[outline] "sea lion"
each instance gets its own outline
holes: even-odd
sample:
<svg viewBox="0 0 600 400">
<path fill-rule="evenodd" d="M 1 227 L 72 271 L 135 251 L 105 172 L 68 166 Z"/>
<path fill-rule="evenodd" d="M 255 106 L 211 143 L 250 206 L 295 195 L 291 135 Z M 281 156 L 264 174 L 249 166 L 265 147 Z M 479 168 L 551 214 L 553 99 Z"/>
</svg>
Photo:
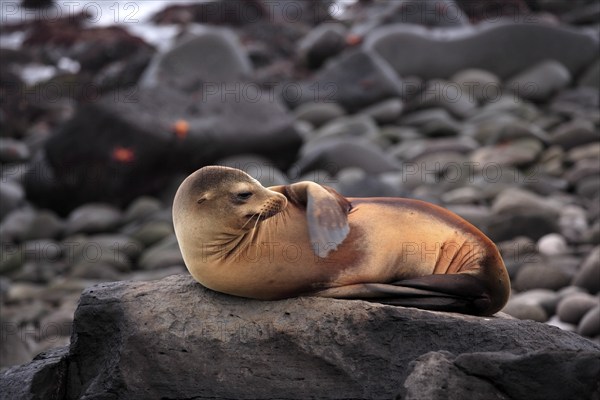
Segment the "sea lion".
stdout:
<svg viewBox="0 0 600 400">
<path fill-rule="evenodd" d="M 304 182 L 266 188 L 240 169 L 209 165 L 194 172 L 183 181 L 175 195 L 173 213 L 175 231 L 186 266 L 193 277 L 204 286 L 220 292 L 250 298 L 272 300 L 305 295 L 374 301 L 389 304 L 479 315 L 490 315 L 500 310 L 507 301 L 510 289 L 509 277 L 497 248 L 482 232 L 458 216 L 442 208 L 425 202 L 401 198 L 345 198 L 331 188 L 312 182 Z"/>
</svg>

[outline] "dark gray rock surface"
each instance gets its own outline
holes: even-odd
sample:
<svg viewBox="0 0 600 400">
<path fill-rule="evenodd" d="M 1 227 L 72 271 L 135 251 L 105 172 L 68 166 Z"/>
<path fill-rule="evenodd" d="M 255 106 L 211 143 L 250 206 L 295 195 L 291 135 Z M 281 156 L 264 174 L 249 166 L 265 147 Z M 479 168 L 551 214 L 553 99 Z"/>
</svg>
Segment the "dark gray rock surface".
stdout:
<svg viewBox="0 0 600 400">
<path fill-rule="evenodd" d="M 15 393 L 15 398 L 118 399 L 177 399 L 282 398 L 291 399 L 410 398 L 457 399 L 475 388 L 477 398 L 528 399 L 556 399 L 565 394 L 583 398 L 598 396 L 597 375 L 600 370 L 600 346 L 572 333 L 534 322 L 511 319 L 502 314 L 491 318 L 481 318 L 456 314 L 431 312 L 364 302 L 313 298 L 297 298 L 273 302 L 254 301 L 221 294 L 205 289 L 185 273 L 152 282 L 125 282 L 102 284 L 85 290 L 76 313 L 68 356 L 63 349 L 35 360 L 30 364 L 10 369 L 0 378 L 2 393 Z M 450 391 L 442 398 L 439 389 L 445 385 Z M 432 393 L 432 397 L 418 397 L 419 393 Z M 39 397 L 51 392 L 65 395 Z"/>
</svg>

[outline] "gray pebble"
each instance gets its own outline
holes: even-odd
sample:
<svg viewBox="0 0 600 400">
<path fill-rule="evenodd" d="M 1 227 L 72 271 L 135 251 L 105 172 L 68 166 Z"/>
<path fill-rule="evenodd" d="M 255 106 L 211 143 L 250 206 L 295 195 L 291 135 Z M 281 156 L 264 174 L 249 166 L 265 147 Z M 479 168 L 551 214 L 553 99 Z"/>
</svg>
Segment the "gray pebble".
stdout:
<svg viewBox="0 0 600 400">
<path fill-rule="evenodd" d="M 593 294 L 600 292 L 600 246 L 596 246 L 584 260 L 572 281 L 572 285 L 583 288 Z"/>
<path fill-rule="evenodd" d="M 560 255 L 568 253 L 569 249 L 567 243 L 565 239 L 562 235 L 556 233 L 552 233 L 544 236 L 539 239 L 537 245 L 540 253 L 547 256 L 553 256 Z"/>
<path fill-rule="evenodd" d="M 600 142 L 592 143 L 586 145 L 580 146 L 573 148 L 567 152 L 567 159 L 569 162 L 576 163 L 580 161 L 590 159 L 596 162 L 600 157 Z"/>
<path fill-rule="evenodd" d="M 87 243 L 92 243 L 107 251 L 113 251 L 122 253 L 131 259 L 135 259 L 140 255 L 143 250 L 144 246 L 141 242 L 134 238 L 123 234 L 100 234 L 92 235 L 87 238 Z"/>
<path fill-rule="evenodd" d="M 123 276 L 118 272 L 115 266 L 101 261 L 97 262 L 92 262 L 85 260 L 81 260 L 72 267 L 70 275 L 72 277 L 81 279 L 103 281 L 117 281 L 122 280 Z"/>
<path fill-rule="evenodd" d="M 562 235 L 570 242 L 578 242 L 582 240 L 589 227 L 588 225 L 586 213 L 584 209 L 575 205 L 567 205 L 560 211 L 559 224 Z"/>
<path fill-rule="evenodd" d="M 518 96 L 529 100 L 542 101 L 546 100 L 557 91 L 568 86 L 572 79 L 570 71 L 563 65 L 557 61 L 553 60 L 546 60 L 516 75 L 506 82 L 506 86 L 514 92 Z"/>
<path fill-rule="evenodd" d="M 161 210 L 162 206 L 159 200 L 153 197 L 147 196 L 142 196 L 137 199 L 131 203 L 125 212 L 124 217 L 124 222 L 130 222 L 136 220 L 140 220 L 151 216 L 155 213 Z"/>
<path fill-rule="evenodd" d="M 114 207 L 107 204 L 95 203 L 83 205 L 72 211 L 68 218 L 66 225 L 67 234 L 108 232 L 118 227 L 122 220 L 122 215 L 120 211 Z"/>
<path fill-rule="evenodd" d="M 542 143 L 536 139 L 527 139 L 517 139 L 501 145 L 489 146 L 482 147 L 474 151 L 471 156 L 471 162 L 475 164 L 476 168 L 480 170 L 484 170 L 490 167 L 495 168 L 498 166 L 523 167 L 532 164 L 541 154 L 543 147 Z"/>
<path fill-rule="evenodd" d="M 166 237 L 146 250 L 141 256 L 138 262 L 139 267 L 144 270 L 155 270 L 173 266 L 176 265 L 185 265 L 179 249 L 178 243 L 174 234 L 171 235 Z"/>
<path fill-rule="evenodd" d="M 545 310 L 541 306 L 534 304 L 529 304 L 516 301 L 509 300 L 509 301 L 502 311 L 516 318 L 523 320 L 531 320 L 539 322 L 544 322 L 548 320 L 548 316 Z"/>
<path fill-rule="evenodd" d="M 18 140 L 10 138 L 0 138 L 0 162 L 5 163 L 17 163 L 21 162 L 28 161 L 31 155 L 29 149 L 26 144 Z"/>
<path fill-rule="evenodd" d="M 6 181 L 2 180 L 0 183 L 0 221 L 8 214 L 22 204 L 25 198 L 25 194 L 23 189 L 20 184 L 10 181 Z"/>
<path fill-rule="evenodd" d="M 479 69 L 465 69 L 454 74 L 449 80 L 460 85 L 462 90 L 463 94 L 480 102 L 487 102 L 496 99 L 499 93 L 501 93 L 501 83 L 499 78 L 494 73 Z"/>
<path fill-rule="evenodd" d="M 583 317 L 580 322 L 578 326 L 577 331 L 580 335 L 590 337 L 595 337 L 600 335 L 600 306 L 596 306 L 588 311 Z"/>
<path fill-rule="evenodd" d="M 53 211 L 47 210 L 40 210 L 35 213 L 34 217 L 23 233 L 22 240 L 51 239 L 55 239 L 61 236 L 64 230 L 65 224 Z"/>
<path fill-rule="evenodd" d="M 561 206 L 555 202 L 523 189 L 512 187 L 502 191 L 496 198 L 492 206 L 492 211 L 498 214 L 509 214 L 518 211 L 530 211 L 543 212 L 555 218 L 560 214 Z"/>
<path fill-rule="evenodd" d="M 294 111 L 294 115 L 298 120 L 307 121 L 313 126 L 317 128 L 333 120 L 343 116 L 347 113 L 345 111 L 339 104 L 332 102 L 325 102 L 321 103 L 309 102 L 299 105 Z"/>
<path fill-rule="evenodd" d="M 484 199 L 484 194 L 479 188 L 470 186 L 466 186 L 451 190 L 450 190 L 442 194 L 441 200 L 446 204 L 474 204 L 481 203 Z"/>
<path fill-rule="evenodd" d="M 401 117 L 400 123 L 403 125 L 418 127 L 420 133 L 426 136 L 452 136 L 461 131 L 461 124 L 446 110 L 442 108 L 434 108 L 436 107 L 423 110 L 415 111 Z"/>
<path fill-rule="evenodd" d="M 570 284 L 571 278 L 563 269 L 552 265 L 543 265 L 529 264 L 523 266 L 518 272 L 513 285 L 517 290 L 522 291 L 539 288 L 544 289 L 557 290 Z"/>
<path fill-rule="evenodd" d="M 578 196 L 589 199 L 593 199 L 597 197 L 600 193 L 600 176 L 588 176 L 583 178 L 577 182 L 575 191 Z"/>
<path fill-rule="evenodd" d="M 598 134 L 594 125 L 591 121 L 584 119 L 576 119 L 563 123 L 554 129 L 551 133 L 551 143 L 562 147 L 567 150 L 575 148 L 582 145 L 594 143 L 598 141 Z"/>
<path fill-rule="evenodd" d="M 427 84 L 423 92 L 417 97 L 418 101 L 412 106 L 419 107 L 442 107 L 453 115 L 461 119 L 466 118 L 473 114 L 476 110 L 478 106 L 477 100 L 463 91 L 459 84 L 441 79 L 432 79 Z"/>
<path fill-rule="evenodd" d="M 577 82 L 578 86 L 585 86 L 593 88 L 600 91 L 600 59 L 598 59 L 594 62 L 582 73 Z"/>
<path fill-rule="evenodd" d="M 153 245 L 174 232 L 172 224 L 162 221 L 150 221 L 132 229 L 128 229 L 131 233 L 131 238 L 141 243 L 145 247 Z"/>
<path fill-rule="evenodd" d="M 310 68 L 315 68 L 320 66 L 329 58 L 339 53 L 346 45 L 345 37 L 346 33 L 346 28 L 343 24 L 336 22 L 326 22 L 315 27 L 305 36 L 298 42 L 297 51 L 298 57 Z"/>
<path fill-rule="evenodd" d="M 360 113 L 368 116 L 380 124 L 390 123 L 395 121 L 398 119 L 404 108 L 404 104 L 401 99 L 397 98 L 391 98 L 375 104 L 363 109 Z"/>
<path fill-rule="evenodd" d="M 547 289 L 534 289 L 516 294 L 511 298 L 516 302 L 523 304 L 536 305 L 540 306 L 546 311 L 547 315 L 554 315 L 556 310 L 557 305 L 560 299 L 558 295 L 555 291 Z"/>
<path fill-rule="evenodd" d="M 586 293 L 575 293 L 565 297 L 559 302 L 556 312 L 560 319 L 565 322 L 577 325 L 585 314 L 591 309 L 599 304 L 599 299 L 596 297 Z"/>
</svg>

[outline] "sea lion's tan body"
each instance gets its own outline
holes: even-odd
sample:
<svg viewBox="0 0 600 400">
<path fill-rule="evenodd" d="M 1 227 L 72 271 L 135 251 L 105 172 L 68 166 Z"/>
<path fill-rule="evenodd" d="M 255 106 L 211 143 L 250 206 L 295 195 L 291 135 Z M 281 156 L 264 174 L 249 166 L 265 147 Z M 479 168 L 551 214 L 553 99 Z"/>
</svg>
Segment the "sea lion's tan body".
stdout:
<svg viewBox="0 0 600 400">
<path fill-rule="evenodd" d="M 181 186 L 174 203 L 174 221 L 176 233 L 186 265 L 195 279 L 208 288 L 229 294 L 252 298 L 271 300 L 303 295 L 364 299 L 423 308 L 489 315 L 501 309 L 507 301 L 509 293 L 509 278 L 496 246 L 482 233 L 466 221 L 444 209 L 421 201 L 396 198 L 344 198 L 333 190 L 311 182 L 265 188 L 240 171 L 219 167 L 205 167 L 194 174 L 212 173 L 210 181 L 193 174 Z M 234 179 L 214 189 L 211 199 L 184 203 L 189 196 L 200 196 L 215 187 L 219 173 Z M 241 203 L 230 196 L 236 191 L 252 192 L 251 198 Z M 243 211 L 241 221 L 226 228 L 227 220 L 241 219 L 235 213 L 240 207 Z M 233 181 L 250 179 L 230 193 Z M 190 189 L 190 182 L 205 181 L 192 185 L 200 190 Z M 230 204 L 219 204 L 222 199 Z"/>
</svg>

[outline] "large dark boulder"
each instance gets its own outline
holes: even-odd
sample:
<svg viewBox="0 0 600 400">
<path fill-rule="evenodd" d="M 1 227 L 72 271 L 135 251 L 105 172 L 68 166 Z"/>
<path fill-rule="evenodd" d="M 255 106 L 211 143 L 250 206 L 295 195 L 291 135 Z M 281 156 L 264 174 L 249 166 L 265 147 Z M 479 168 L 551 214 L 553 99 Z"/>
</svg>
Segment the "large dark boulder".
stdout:
<svg viewBox="0 0 600 400">
<path fill-rule="evenodd" d="M 227 156 L 242 153 L 254 153 L 267 156 L 276 166 L 285 167 L 292 162 L 301 140 L 293 125 L 293 119 L 284 106 L 268 93 L 261 92 L 257 85 L 241 83 L 208 86 L 202 93 L 191 95 L 164 86 L 134 90 L 129 93 L 111 93 L 92 103 L 80 107 L 74 117 L 47 141 L 44 150 L 45 157 L 35 160 L 25 180 L 28 197 L 38 204 L 65 213 L 84 202 L 106 202 L 122 206 L 141 195 L 154 193 L 165 187 L 166 183 L 177 171 L 188 172 Z"/>
<path fill-rule="evenodd" d="M 11 368 L 0 379 L 0 391 L 11 390 L 22 399 L 34 399 L 51 392 L 63 394 L 49 399 L 150 399 L 309 398 L 332 399 L 350 398 L 457 399 L 521 399 L 598 398 L 597 374 L 600 370 L 600 347 L 578 335 L 539 323 L 511 319 L 501 315 L 485 318 L 389 306 L 365 302 L 314 298 L 299 298 L 270 302 L 245 299 L 220 294 L 204 288 L 187 274 L 173 276 L 155 282 L 125 282 L 102 284 L 85 290 L 76 313 L 69 353 L 51 361 L 43 357 L 26 366 Z M 58 375 L 56 380 L 49 379 L 50 372 Z M 21 382 L 21 392 L 16 392 L 17 382 Z"/>
<path fill-rule="evenodd" d="M 503 79 L 508 78 L 544 60 L 555 60 L 561 63 L 574 75 L 578 74 L 594 61 L 598 53 L 599 39 L 594 36 L 573 28 L 539 23 L 521 23 L 499 22 L 451 30 L 429 30 L 418 25 L 398 24 L 380 27 L 366 37 L 364 47 L 375 52 L 388 62 L 400 76 L 415 75 L 425 79 L 440 78 L 448 78 L 458 72 L 467 68 L 476 68 L 490 71 Z"/>
<path fill-rule="evenodd" d="M 284 86 L 282 92 L 283 97 L 287 103 L 295 107 L 300 104 L 312 102 L 323 103 L 337 103 L 341 105 L 347 110 L 356 111 L 386 98 L 403 96 L 406 89 L 392 68 L 383 60 L 372 52 L 357 49 L 352 50 L 333 59 L 311 77 L 304 81 Z"/>
</svg>

